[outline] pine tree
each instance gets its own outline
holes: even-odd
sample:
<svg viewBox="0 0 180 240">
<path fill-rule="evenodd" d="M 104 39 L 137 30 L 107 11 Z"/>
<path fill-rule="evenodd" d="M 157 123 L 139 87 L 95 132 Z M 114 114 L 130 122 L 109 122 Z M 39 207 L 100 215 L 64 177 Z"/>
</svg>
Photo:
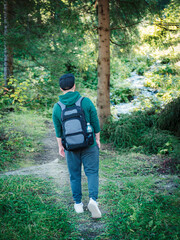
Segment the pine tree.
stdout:
<svg viewBox="0 0 180 240">
<path fill-rule="evenodd" d="M 101 127 L 102 126 L 104 122 L 110 114 L 110 100 L 109 96 L 110 88 L 110 29 L 109 8 L 109 0 L 99 0 L 98 5 L 98 25 L 99 43 L 99 47 L 98 68 L 98 95 L 97 102 L 98 112 L 100 123 Z"/>
</svg>

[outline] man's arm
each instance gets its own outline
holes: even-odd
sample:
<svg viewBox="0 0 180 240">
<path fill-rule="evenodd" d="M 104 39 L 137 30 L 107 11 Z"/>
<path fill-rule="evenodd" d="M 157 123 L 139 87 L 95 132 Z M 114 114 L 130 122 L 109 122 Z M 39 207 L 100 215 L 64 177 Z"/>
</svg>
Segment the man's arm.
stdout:
<svg viewBox="0 0 180 240">
<path fill-rule="evenodd" d="M 100 132 L 95 134 L 97 144 L 100 149 L 101 144 L 100 143 Z"/>
<path fill-rule="evenodd" d="M 59 149 L 59 153 L 62 157 L 66 157 L 65 156 L 64 148 L 62 144 L 62 139 L 61 138 L 57 138 L 58 145 Z"/>
</svg>

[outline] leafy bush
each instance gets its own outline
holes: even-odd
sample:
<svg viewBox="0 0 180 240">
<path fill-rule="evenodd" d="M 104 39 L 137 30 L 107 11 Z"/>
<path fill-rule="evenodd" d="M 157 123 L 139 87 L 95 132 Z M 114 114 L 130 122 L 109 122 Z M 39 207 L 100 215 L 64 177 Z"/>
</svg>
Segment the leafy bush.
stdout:
<svg viewBox="0 0 180 240">
<path fill-rule="evenodd" d="M 143 133 L 140 140 L 139 138 L 139 145 L 143 146 L 144 151 L 148 153 L 153 153 L 158 154 L 156 153 L 165 154 L 172 154 L 176 145 L 178 141 L 167 131 L 161 131 L 154 127 L 144 132 L 144 135 Z"/>
<path fill-rule="evenodd" d="M 144 74 L 149 68 L 152 64 L 153 64 L 154 60 L 151 56 L 147 55 L 141 55 L 137 56 L 137 54 L 131 62 L 132 68 L 132 70 L 138 72 L 136 73 L 140 75 L 144 75 Z"/>
<path fill-rule="evenodd" d="M 166 56 L 164 56 L 160 58 L 161 60 L 161 64 L 166 64 L 170 63 L 171 59 Z"/>
<path fill-rule="evenodd" d="M 160 102 L 162 102 L 165 104 L 169 103 L 171 101 L 175 98 L 177 98 L 180 94 L 180 84 L 179 79 L 177 75 L 166 74 L 164 75 L 160 75 L 153 72 L 149 72 L 145 74 L 146 77 L 146 81 L 145 85 L 146 87 L 150 87 L 158 90 L 157 96 Z"/>
<path fill-rule="evenodd" d="M 52 107 L 53 103 L 55 103 L 57 98 L 57 94 L 59 90 L 58 81 L 55 83 L 50 80 L 50 76 L 46 73 L 41 71 L 41 75 L 37 75 L 34 73 L 30 72 L 28 76 L 24 76 L 24 79 L 18 78 L 19 79 L 13 78 L 9 79 L 8 86 L 9 87 L 4 87 L 4 80 L 0 78 L 0 84 L 1 88 L 0 93 L 1 98 L 0 103 L 2 105 L 2 109 L 12 108 L 16 110 L 20 110 L 24 108 L 33 109 L 39 109 L 43 110 Z M 38 74 L 40 74 L 39 71 Z"/>
<path fill-rule="evenodd" d="M 127 59 L 121 59 L 114 57 L 113 59 L 112 57 L 111 66 L 111 70 L 110 68 L 111 74 L 111 84 L 115 85 L 116 87 L 117 83 L 119 86 L 119 83 L 129 77 L 132 70 L 132 64 L 128 61 L 125 60 Z"/>
</svg>

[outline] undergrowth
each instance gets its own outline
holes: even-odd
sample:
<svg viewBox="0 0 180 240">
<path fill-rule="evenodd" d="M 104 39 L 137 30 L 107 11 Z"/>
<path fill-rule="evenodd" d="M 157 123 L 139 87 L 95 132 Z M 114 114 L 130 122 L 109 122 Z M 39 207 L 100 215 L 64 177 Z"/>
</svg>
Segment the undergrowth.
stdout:
<svg viewBox="0 0 180 240">
<path fill-rule="evenodd" d="M 122 115 L 119 119 L 115 121 L 111 119 L 104 125 L 102 133 L 103 140 L 114 143 L 112 144 L 120 149 L 131 149 L 137 152 L 152 154 L 168 154 L 174 157 L 178 157 L 180 153 L 178 152 L 179 140 L 175 137 L 171 131 L 172 126 L 168 128 L 163 127 L 160 130 L 160 126 L 163 126 L 161 122 L 162 122 L 163 116 L 165 116 L 164 123 L 165 125 L 175 122 L 174 129 L 178 123 L 179 116 L 178 114 L 174 115 L 172 114 L 175 110 L 174 111 L 170 108 L 172 112 L 169 112 L 169 117 L 167 111 L 168 110 L 163 110 L 159 115 L 152 111 L 140 111 L 132 113 L 131 115 L 127 114 Z"/>
<path fill-rule="evenodd" d="M 66 209 L 62 206 L 61 202 L 56 200 L 56 195 L 52 185 L 47 181 L 29 176 L 24 177 L 20 176 L 13 176 L 9 177 L 1 177 L 0 180 L 0 237 L 1 240 L 7 240 L 14 239 L 18 240 L 23 239 L 32 239 L 36 240 L 49 239 L 69 239 L 73 240 L 78 239 L 76 234 L 74 225 L 71 221 Z"/>
</svg>

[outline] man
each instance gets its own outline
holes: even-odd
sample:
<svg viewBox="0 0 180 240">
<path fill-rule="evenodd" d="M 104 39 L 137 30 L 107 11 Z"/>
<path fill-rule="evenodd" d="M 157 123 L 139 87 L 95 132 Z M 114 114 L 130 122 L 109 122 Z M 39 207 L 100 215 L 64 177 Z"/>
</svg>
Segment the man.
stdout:
<svg viewBox="0 0 180 240">
<path fill-rule="evenodd" d="M 91 213 L 93 218 L 101 218 L 101 213 L 98 207 L 96 200 L 98 198 L 99 176 L 99 159 L 100 137 L 100 128 L 96 110 L 93 104 L 89 98 L 82 98 L 81 106 L 84 111 L 86 122 L 91 124 L 94 131 L 94 144 L 85 148 L 82 148 L 75 151 L 69 151 L 65 150 L 62 144 L 62 127 L 61 114 L 62 110 L 60 106 L 56 103 L 53 109 L 53 121 L 56 133 L 59 149 L 59 153 L 62 157 L 66 157 L 70 178 L 71 187 L 73 198 L 75 202 L 74 207 L 77 213 L 83 213 L 83 204 L 81 201 L 82 196 L 81 187 L 81 168 L 83 163 L 85 173 L 88 179 L 89 201 L 88 208 Z M 59 98 L 60 102 L 64 104 L 67 108 L 74 106 L 77 101 L 81 98 L 79 92 L 75 91 L 75 79 L 74 75 L 69 73 L 62 76 L 59 80 L 60 88 L 63 93 Z"/>
</svg>

